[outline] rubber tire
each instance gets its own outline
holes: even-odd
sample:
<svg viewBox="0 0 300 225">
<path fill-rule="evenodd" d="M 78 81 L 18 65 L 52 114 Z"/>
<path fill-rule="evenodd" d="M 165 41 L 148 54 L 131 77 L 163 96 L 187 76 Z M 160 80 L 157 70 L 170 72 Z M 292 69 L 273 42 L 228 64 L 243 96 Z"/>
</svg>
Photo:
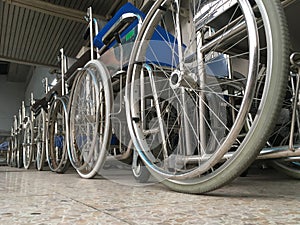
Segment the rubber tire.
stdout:
<svg viewBox="0 0 300 225">
<path fill-rule="evenodd" d="M 141 157 L 138 157 L 137 162 L 137 167 L 139 170 L 137 171 L 132 168 L 132 172 L 135 179 L 138 183 L 144 183 L 148 182 L 149 179 L 151 174 L 150 173 L 146 166 L 145 166 L 143 162 L 140 158 Z"/>
<path fill-rule="evenodd" d="M 270 73 L 272 77 L 269 84 L 268 89 L 264 96 L 263 105 L 260 109 L 259 118 L 255 119 L 254 124 L 248 134 L 248 139 L 244 142 L 241 150 L 214 172 L 198 181 L 197 183 L 190 183 L 183 181 L 178 181 L 166 179 L 162 180 L 161 177 L 146 164 L 152 175 L 161 181 L 166 186 L 173 190 L 186 193 L 194 193 L 199 194 L 215 190 L 227 184 L 237 177 L 249 167 L 249 166 L 255 159 L 266 142 L 274 123 L 281 108 L 282 100 L 284 96 L 286 85 L 287 84 L 289 47 L 288 32 L 284 13 L 280 2 L 276 0 L 272 1 L 266 0 L 260 0 L 261 4 L 263 4 L 267 12 L 272 33 L 273 64 Z M 148 18 L 152 18 L 150 14 Z"/>
</svg>

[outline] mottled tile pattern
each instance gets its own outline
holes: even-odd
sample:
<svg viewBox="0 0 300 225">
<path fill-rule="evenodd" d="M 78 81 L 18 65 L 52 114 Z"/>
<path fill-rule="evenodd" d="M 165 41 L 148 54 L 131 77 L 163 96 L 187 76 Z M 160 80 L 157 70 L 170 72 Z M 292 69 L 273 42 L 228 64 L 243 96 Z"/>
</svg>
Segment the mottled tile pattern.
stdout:
<svg viewBox="0 0 300 225">
<path fill-rule="evenodd" d="M 33 169 L 27 170 L 0 166 L 0 224 L 38 224 L 42 225 L 57 224 L 137 224 L 160 224 L 164 225 L 173 224 L 231 224 L 300 224 L 300 182 L 278 174 L 271 170 L 262 170 L 256 171 L 243 178 L 239 178 L 227 186 L 205 195 L 192 195 L 173 192 L 160 184 L 153 182 L 145 186 L 137 185 L 129 174 L 119 170 L 119 177 L 115 171 L 113 176 L 98 177 L 90 180 L 81 179 L 74 170 L 70 170 L 65 174 L 56 174 L 49 171 L 43 171 L 39 172 Z"/>
</svg>

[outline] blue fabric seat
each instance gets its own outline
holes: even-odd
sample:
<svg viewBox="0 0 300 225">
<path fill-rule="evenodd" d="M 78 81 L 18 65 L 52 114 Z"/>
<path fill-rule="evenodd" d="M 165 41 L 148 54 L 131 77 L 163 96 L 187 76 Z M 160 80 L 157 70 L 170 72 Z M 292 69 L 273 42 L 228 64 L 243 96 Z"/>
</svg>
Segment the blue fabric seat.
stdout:
<svg viewBox="0 0 300 225">
<path fill-rule="evenodd" d="M 62 135 L 57 135 L 59 136 L 55 136 L 54 141 L 55 147 L 63 149 L 61 148 L 63 148 L 64 138 Z"/>
<path fill-rule="evenodd" d="M 8 150 L 9 144 L 9 143 L 10 142 L 6 141 L 0 144 L 0 150 Z"/>
</svg>

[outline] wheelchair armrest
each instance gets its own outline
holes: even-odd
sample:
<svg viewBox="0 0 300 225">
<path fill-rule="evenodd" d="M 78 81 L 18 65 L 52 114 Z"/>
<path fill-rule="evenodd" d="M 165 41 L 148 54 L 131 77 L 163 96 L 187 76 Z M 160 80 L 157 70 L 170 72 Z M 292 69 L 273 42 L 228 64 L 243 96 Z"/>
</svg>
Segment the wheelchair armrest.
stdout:
<svg viewBox="0 0 300 225">
<path fill-rule="evenodd" d="M 100 51 L 104 51 L 110 48 L 117 42 L 116 37 L 118 38 L 118 34 L 120 38 L 122 38 L 132 29 L 138 24 L 136 23 L 140 23 L 143 18 L 145 18 L 145 14 L 135 7 L 135 6 L 128 2 L 128 3 L 124 4 L 106 24 L 99 32 L 94 39 L 94 44 Z M 107 43 L 111 43 L 108 46 Z M 103 41 L 104 39 L 105 43 Z"/>
<path fill-rule="evenodd" d="M 116 35 L 118 35 L 120 38 L 120 34 L 125 30 L 132 24 L 134 20 L 138 19 L 140 23 L 141 19 L 141 18 L 138 14 L 132 13 L 126 13 L 122 15 L 121 15 L 117 22 L 106 32 L 102 39 L 102 42 L 106 45 L 108 46 L 109 45 L 116 39 Z"/>
</svg>

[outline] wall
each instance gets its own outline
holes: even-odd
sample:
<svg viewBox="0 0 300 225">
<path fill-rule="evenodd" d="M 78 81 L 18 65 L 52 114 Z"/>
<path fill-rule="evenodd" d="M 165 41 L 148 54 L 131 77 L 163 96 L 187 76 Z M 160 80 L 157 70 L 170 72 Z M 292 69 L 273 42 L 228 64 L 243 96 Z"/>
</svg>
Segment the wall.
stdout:
<svg viewBox="0 0 300 225">
<path fill-rule="evenodd" d="M 21 106 L 22 101 L 25 101 L 26 110 L 29 115 L 30 95 L 32 91 L 35 99 L 44 97 L 44 88 L 41 80 L 48 76 L 49 84 L 54 80 L 55 76 L 49 73 L 50 69 L 45 67 L 35 67 L 32 75 L 30 79 L 27 83 L 23 82 L 17 83 L 19 82 L 8 82 L 5 76 L 0 76 L 0 136 L 10 134 L 10 130 L 13 122 L 13 115 L 18 115 L 18 111 Z"/>
<path fill-rule="evenodd" d="M 32 92 L 35 99 L 37 99 L 42 98 L 45 94 L 45 89 L 42 82 L 46 76 L 48 79 L 49 85 L 55 79 L 55 75 L 49 73 L 50 69 L 51 68 L 41 67 L 35 67 L 33 74 L 26 88 L 25 95 L 25 99 L 26 105 L 29 105 L 30 98 L 31 92 Z"/>
<path fill-rule="evenodd" d="M 10 133 L 10 129 L 13 121 L 13 115 L 17 115 L 18 113 L 19 108 L 21 107 L 21 103 L 24 98 L 25 88 L 25 83 L 9 82 L 6 80 L 6 76 L 0 76 L 0 135 Z"/>
</svg>

